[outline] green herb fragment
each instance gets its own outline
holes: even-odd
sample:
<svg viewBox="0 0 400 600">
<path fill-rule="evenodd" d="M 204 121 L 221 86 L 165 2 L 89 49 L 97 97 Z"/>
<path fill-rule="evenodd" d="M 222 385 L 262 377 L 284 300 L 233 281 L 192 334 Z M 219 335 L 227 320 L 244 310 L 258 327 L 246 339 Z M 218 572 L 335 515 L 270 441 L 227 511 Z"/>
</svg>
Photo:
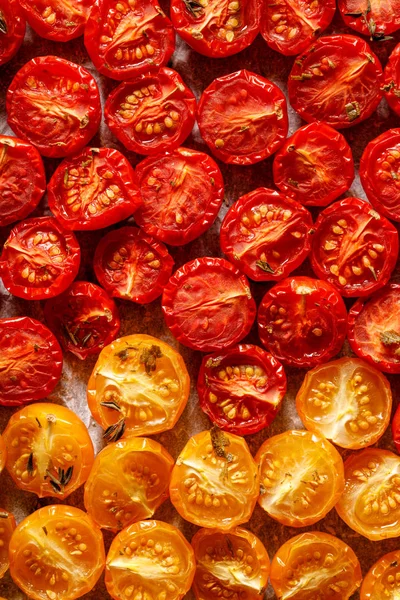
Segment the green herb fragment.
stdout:
<svg viewBox="0 0 400 600">
<path fill-rule="evenodd" d="M 116 423 L 108 427 L 104 432 L 103 437 L 107 443 L 114 442 L 118 441 L 123 435 L 125 431 L 126 427 L 124 417 Z"/>
<path fill-rule="evenodd" d="M 150 376 L 150 373 L 156 370 L 156 362 L 157 358 L 163 357 L 160 347 L 156 345 L 153 345 L 149 348 L 144 348 L 141 353 L 139 357 L 140 363 L 144 364 L 146 373 Z"/>
<path fill-rule="evenodd" d="M 265 272 L 272 274 L 276 273 L 275 272 L 275 270 L 270 266 L 268 262 L 262 260 L 258 260 L 257 262 L 256 260 L 256 265 Z"/>
</svg>

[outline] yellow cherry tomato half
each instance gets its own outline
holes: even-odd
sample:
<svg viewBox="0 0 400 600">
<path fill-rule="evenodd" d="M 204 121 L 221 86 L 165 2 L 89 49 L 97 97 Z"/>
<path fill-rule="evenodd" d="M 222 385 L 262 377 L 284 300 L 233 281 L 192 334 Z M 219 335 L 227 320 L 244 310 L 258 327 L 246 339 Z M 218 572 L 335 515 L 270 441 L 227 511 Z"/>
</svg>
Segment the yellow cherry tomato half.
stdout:
<svg viewBox="0 0 400 600">
<path fill-rule="evenodd" d="M 0 577 L 1 579 L 9 568 L 9 545 L 12 534 L 16 526 L 16 524 L 14 516 L 6 510 L 0 509 Z"/>
<path fill-rule="evenodd" d="M 360 593 L 360 600 L 396 600 L 399 598 L 400 578 L 400 550 L 396 550 L 383 556 L 373 565 L 364 578 Z"/>
<path fill-rule="evenodd" d="M 1 473 L 5 466 L 6 462 L 6 455 L 7 457 L 6 450 L 6 446 L 3 438 L 0 434 L 0 473 Z"/>
</svg>

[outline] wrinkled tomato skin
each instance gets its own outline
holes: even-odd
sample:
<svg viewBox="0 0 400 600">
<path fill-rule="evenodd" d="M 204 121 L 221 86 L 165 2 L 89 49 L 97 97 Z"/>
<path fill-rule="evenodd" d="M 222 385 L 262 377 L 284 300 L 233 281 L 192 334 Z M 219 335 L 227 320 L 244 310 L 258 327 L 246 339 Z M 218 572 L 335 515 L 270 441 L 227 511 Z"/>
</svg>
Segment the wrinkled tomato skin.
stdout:
<svg viewBox="0 0 400 600">
<path fill-rule="evenodd" d="M 18 51 L 23 41 L 26 28 L 26 24 L 20 4 L 18 0 L 0 0 L 0 22 L 1 26 L 0 35 L 0 66 L 8 62 Z"/>
<path fill-rule="evenodd" d="M 21 6 L 25 17 L 28 23 L 37 34 L 46 39 L 61 42 L 67 42 L 82 35 L 89 15 L 90 9 L 95 0 L 70 0 L 64 3 L 57 2 L 57 0 L 35 0 L 35 5 L 27 0 L 19 0 Z"/>
<path fill-rule="evenodd" d="M 184 41 L 201 54 L 213 58 L 221 58 L 233 55 L 248 47 L 255 39 L 259 31 L 262 6 L 261 0 L 247 0 L 236 7 L 228 0 L 218 3 L 214 2 L 203 7 L 199 4 L 194 11 L 189 10 L 184 0 L 171 0 L 171 20 L 177 32 Z M 234 27 L 228 23 L 235 21 L 239 23 Z M 231 42 L 227 38 L 228 34 L 233 34 Z M 215 34 L 218 27 L 222 35 Z M 224 28 L 228 24 L 228 31 Z"/>
<path fill-rule="evenodd" d="M 46 177 L 42 158 L 34 146 L 17 138 L 0 135 L 0 227 L 3 227 L 28 216 L 38 205 L 46 189 Z"/>
<path fill-rule="evenodd" d="M 360 34 L 365 35 L 370 35 L 374 41 L 379 41 L 386 35 L 394 32 L 400 28 L 400 0 L 386 0 L 383 2 L 380 0 L 369 0 L 369 4 L 362 0 L 338 0 L 338 7 L 345 24 Z M 369 6 L 369 12 L 365 14 L 366 7 Z"/>
<path fill-rule="evenodd" d="M 390 56 L 385 68 L 384 73 L 383 89 L 385 98 L 393 111 L 400 117 L 400 43 L 395 48 Z"/>
<path fill-rule="evenodd" d="M 282 148 L 275 155 L 273 166 L 274 183 L 283 193 L 305 206 L 326 206 L 349 189 L 354 178 L 354 163 L 351 149 L 344 136 L 339 132 L 322 122 L 315 122 L 301 127 L 287 140 Z"/>
<path fill-rule="evenodd" d="M 399 568 L 400 562 L 400 553 L 398 549 L 380 557 L 372 566 L 364 578 L 360 592 L 360 600 L 379 600 L 386 598 L 395 600 L 398 587 L 398 583 L 400 576 L 400 572 Z"/>
<path fill-rule="evenodd" d="M 8 550 L 9 544 L 12 534 L 16 527 L 16 523 L 15 518 L 13 514 L 3 509 L 0 509 L 1 526 L 0 531 L 0 581 L 4 575 L 7 571 L 9 567 L 9 563 Z"/>
<path fill-rule="evenodd" d="M 95 79 L 85 68 L 62 58 L 54 56 L 45 56 L 32 59 L 17 72 L 8 89 L 6 99 L 6 106 L 8 123 L 13 131 L 21 138 L 33 144 L 42 156 L 54 158 L 64 157 L 79 151 L 87 144 L 97 131 L 100 123 L 101 111 L 99 92 Z M 62 117 L 54 108 L 61 105 Z"/>
<path fill-rule="evenodd" d="M 109 148 L 85 148 L 79 154 L 64 160 L 55 171 L 48 185 L 48 200 L 50 210 L 66 230 L 93 230 L 107 227 L 125 219 L 132 215 L 142 203 L 134 170 L 127 159 L 117 150 Z M 76 194 L 70 190 L 75 186 Z M 75 201 L 71 202 L 73 197 Z"/>
<path fill-rule="evenodd" d="M 336 0 L 325 0 L 316 4 L 310 0 L 292 0 L 275 3 L 270 3 L 269 0 L 264 0 L 263 15 L 261 22 L 261 34 L 269 46 L 274 50 L 286 56 L 296 55 L 306 50 L 319 34 L 326 29 L 331 22 L 335 13 L 336 7 Z M 282 32 L 279 28 L 283 22 L 286 26 Z M 283 12 L 278 11 L 280 7 Z"/>
<path fill-rule="evenodd" d="M 53 391 L 61 376 L 63 359 L 61 349 L 57 340 L 51 331 L 39 321 L 26 317 L 14 317 L 10 318 L 0 319 L 0 352 L 2 363 L 6 368 L 0 371 L 0 405 L 7 406 L 17 406 L 44 398 Z M 22 367 L 17 367 L 20 360 Z"/>
<path fill-rule="evenodd" d="M 220 230 L 220 242 L 222 251 L 226 254 L 229 260 L 251 279 L 255 281 L 278 281 L 286 277 L 304 261 L 311 249 L 312 216 L 303 206 L 280 193 L 266 188 L 258 188 L 238 199 L 230 208 L 225 217 Z"/>
<path fill-rule="evenodd" d="M 203 92 L 198 107 L 198 123 L 201 135 L 213 154 L 219 159 L 227 164 L 250 165 L 267 158 L 282 146 L 287 134 L 288 126 L 287 106 L 285 97 L 280 88 L 270 81 L 259 75 L 246 70 L 241 70 L 214 80 Z M 257 126 L 253 124 L 254 119 L 252 112 L 264 112 L 265 119 Z M 250 115 L 246 116 L 246 107 Z M 233 125 L 234 120 L 239 123 Z"/>
<path fill-rule="evenodd" d="M 308 122 L 322 121 L 336 129 L 347 128 L 357 124 L 371 116 L 376 109 L 382 97 L 381 87 L 383 76 L 381 64 L 367 43 L 360 38 L 350 35 L 334 35 L 322 37 L 305 51 L 295 62 L 289 77 L 288 86 L 289 99 L 292 106 L 302 119 Z M 338 80 L 351 78 L 352 83 L 346 96 L 345 90 L 338 85 Z M 353 76 L 353 71 L 361 73 L 359 77 Z"/>
<path fill-rule="evenodd" d="M 311 265 L 317 277 L 327 281 L 337 289 L 342 296 L 349 297 L 367 296 L 385 285 L 389 280 L 392 272 L 396 265 L 399 249 L 399 243 L 397 229 L 384 217 L 373 210 L 368 202 L 357 198 L 346 198 L 329 206 L 321 212 L 316 222 L 311 255 Z M 343 260 L 341 256 L 342 251 L 345 255 Z"/>
<path fill-rule="evenodd" d="M 135 214 L 135 220 L 145 232 L 168 245 L 179 246 L 191 242 L 210 228 L 217 216 L 224 197 L 224 184 L 221 172 L 216 162 L 206 153 L 182 147 L 176 150 L 144 159 L 137 165 L 136 170 L 142 197 L 143 205 Z"/>
</svg>

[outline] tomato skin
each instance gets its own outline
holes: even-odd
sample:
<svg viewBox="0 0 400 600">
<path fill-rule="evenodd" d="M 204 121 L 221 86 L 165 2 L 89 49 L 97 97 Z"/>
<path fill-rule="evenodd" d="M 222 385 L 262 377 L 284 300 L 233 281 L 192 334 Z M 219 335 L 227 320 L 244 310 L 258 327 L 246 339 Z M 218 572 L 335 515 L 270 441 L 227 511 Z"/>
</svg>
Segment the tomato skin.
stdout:
<svg viewBox="0 0 400 600">
<path fill-rule="evenodd" d="M 42 156 L 55 158 L 68 156 L 81 150 L 90 140 L 98 129 L 101 117 L 101 109 L 99 91 L 95 80 L 89 72 L 81 66 L 56 56 L 43 56 L 32 59 L 17 72 L 8 89 L 6 99 L 6 105 L 8 124 L 19 137 L 33 144 Z M 53 107 L 58 106 L 63 113 L 62 117 Z M 71 88 L 66 87 L 69 81 Z M 79 86 L 74 91 L 73 86 Z M 64 118 L 67 114 L 69 119 Z"/>
<path fill-rule="evenodd" d="M 286 98 L 278 86 L 261 76 L 243 69 L 216 79 L 203 91 L 198 107 L 198 123 L 201 135 L 213 154 L 219 159 L 227 164 L 250 165 L 267 158 L 283 145 L 288 129 L 288 122 Z M 251 113 L 257 110 L 261 112 L 261 116 L 265 116 L 264 122 L 258 126 L 253 124 L 254 117 Z M 251 114 L 246 116 L 247 111 Z"/>
<path fill-rule="evenodd" d="M 55 0 L 37 0 L 35 5 L 31 4 L 28 0 L 19 0 L 25 17 L 28 23 L 37 34 L 46 39 L 61 42 L 67 42 L 80 36 L 83 34 L 87 19 L 94 0 L 71 0 L 63 6 Z M 70 21 L 73 17 L 74 21 Z"/>
<path fill-rule="evenodd" d="M 384 96 L 390 107 L 396 114 L 400 116 L 400 43 L 395 48 L 390 56 L 385 68 L 383 86 Z"/>
<path fill-rule="evenodd" d="M 399 572 L 400 557 L 400 553 L 398 549 L 379 558 L 370 569 L 364 578 L 360 592 L 360 600 L 379 600 L 385 597 L 389 599 L 394 598 L 397 592 L 400 570 Z"/>
<path fill-rule="evenodd" d="M 399 407 L 398 407 L 393 418 L 392 423 L 392 435 L 394 444 L 398 453 L 400 454 L 400 412 Z"/>
<path fill-rule="evenodd" d="M 182 147 L 169 152 L 144 159 L 137 165 L 136 170 L 142 197 L 143 205 L 135 215 L 135 220 L 146 233 L 172 246 L 180 246 L 194 240 L 206 231 L 215 221 L 224 198 L 224 184 L 221 172 L 216 162 L 205 153 Z M 186 178 L 187 173 L 194 177 Z"/>
<path fill-rule="evenodd" d="M 299 204 L 280 193 L 266 188 L 259 188 L 237 199 L 229 209 L 223 221 L 220 231 L 220 242 L 222 251 L 226 254 L 230 261 L 251 279 L 255 281 L 277 281 L 285 278 L 304 261 L 311 248 L 311 235 L 313 224 L 311 214 Z"/>
<path fill-rule="evenodd" d="M 0 581 L 4 575 L 9 567 L 9 563 L 8 548 L 9 544 L 12 534 L 16 527 L 16 522 L 13 514 L 3 509 L 0 509 L 0 542 L 1 540 L 0 549 Z"/>
<path fill-rule="evenodd" d="M 381 41 L 385 34 L 389 34 L 394 32 L 400 28 L 400 4 L 399 0 L 387 0 L 383 3 L 379 0 L 370 0 L 369 5 L 367 5 L 361 0 L 338 0 L 338 7 L 345 24 L 359 33 L 365 35 L 370 35 L 372 40 L 377 41 Z M 367 6 L 370 10 L 365 14 L 364 12 Z"/>
<path fill-rule="evenodd" d="M 275 156 L 273 166 L 274 184 L 286 195 L 306 206 L 326 206 L 349 189 L 354 178 L 354 163 L 351 149 L 343 135 L 328 125 L 318 121 L 299 128 L 285 143 Z"/>
<path fill-rule="evenodd" d="M 0 34 L 0 66 L 8 62 L 18 51 L 23 42 L 26 26 L 25 20 L 20 5 L 19 0 L 0 0 L 0 22 L 2 28 Z"/>
<path fill-rule="evenodd" d="M 3 470 L 6 462 L 7 456 L 7 451 L 6 446 L 4 440 L 0 433 L 0 474 Z"/>
<path fill-rule="evenodd" d="M 0 377 L 0 405 L 7 406 L 19 406 L 23 404 L 44 398 L 53 391 L 61 376 L 63 360 L 61 349 L 57 340 L 51 331 L 39 321 L 26 317 L 0 318 L 0 352 L 3 364 L 9 366 L 3 371 Z M 22 361 L 19 368 L 16 356 Z M 8 379 L 5 378 L 11 372 Z"/>
</svg>

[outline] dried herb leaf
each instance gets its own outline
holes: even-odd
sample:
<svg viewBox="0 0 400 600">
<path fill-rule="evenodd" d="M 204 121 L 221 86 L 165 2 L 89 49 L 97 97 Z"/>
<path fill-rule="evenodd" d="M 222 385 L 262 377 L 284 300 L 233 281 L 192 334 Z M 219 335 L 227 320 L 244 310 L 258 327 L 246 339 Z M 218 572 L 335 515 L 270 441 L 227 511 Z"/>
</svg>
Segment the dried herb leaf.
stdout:
<svg viewBox="0 0 400 600">
<path fill-rule="evenodd" d="M 100 405 L 110 409 L 113 410 L 117 410 L 115 411 L 121 412 L 121 408 L 119 404 L 115 401 L 112 400 L 108 401 L 104 401 L 100 402 Z"/>
<path fill-rule="evenodd" d="M 42 526 L 42 529 L 46 536 L 48 535 L 48 532 L 46 527 L 44 526 Z"/>
<path fill-rule="evenodd" d="M 7 34 L 8 30 L 6 21 L 4 15 L 2 11 L 0 11 L 0 33 Z"/>
<path fill-rule="evenodd" d="M 80 122 L 80 129 L 82 129 L 86 127 L 89 123 L 89 115 L 87 114 L 83 116 Z"/>
<path fill-rule="evenodd" d="M 30 476 L 34 475 L 33 474 L 34 467 L 33 458 L 33 452 L 31 452 L 28 458 L 27 465 L 27 471 Z"/>
<path fill-rule="evenodd" d="M 275 270 L 270 266 L 268 262 L 262 260 L 258 260 L 257 262 L 256 260 L 256 265 L 264 271 L 268 273 L 274 274 L 275 272 Z"/>
<path fill-rule="evenodd" d="M 215 453 L 218 457 L 226 459 L 228 462 L 232 462 L 233 458 L 232 454 L 226 454 L 225 448 L 230 445 L 229 439 L 227 437 L 218 427 L 214 425 L 210 430 L 210 434 L 212 446 Z"/>
<path fill-rule="evenodd" d="M 43 428 L 42 427 L 41 423 L 37 417 L 36 416 L 36 420 L 39 428 Z"/>
<path fill-rule="evenodd" d="M 346 112 L 349 120 L 351 122 L 358 118 L 359 117 L 361 113 L 359 105 L 359 103 L 355 101 L 349 103 L 345 105 Z"/>
<path fill-rule="evenodd" d="M 78 341 L 75 336 L 70 329 L 67 324 L 64 324 L 64 327 L 65 331 L 72 342 L 75 346 L 78 346 Z"/>
<path fill-rule="evenodd" d="M 381 342 L 386 346 L 395 345 L 400 344 L 400 334 L 393 330 L 388 330 L 390 331 L 382 332 L 380 335 Z"/>
<path fill-rule="evenodd" d="M 153 345 L 149 348 L 144 348 L 141 353 L 139 359 L 140 363 L 144 364 L 146 372 L 149 376 L 151 372 L 156 371 L 156 362 L 157 358 L 161 358 L 163 355 L 159 346 Z"/>
<path fill-rule="evenodd" d="M 126 428 L 125 419 L 123 418 L 116 423 L 108 427 L 104 432 L 103 437 L 107 443 L 114 442 L 118 441 L 124 434 Z"/>
<path fill-rule="evenodd" d="M 203 8 L 201 4 L 198 0 L 183 0 L 186 8 L 192 16 L 197 17 L 201 15 L 203 11 Z"/>
<path fill-rule="evenodd" d="M 227 547 L 232 557 L 234 557 L 235 556 L 234 549 L 232 542 L 227 534 L 226 537 L 225 535 Z"/>
</svg>

